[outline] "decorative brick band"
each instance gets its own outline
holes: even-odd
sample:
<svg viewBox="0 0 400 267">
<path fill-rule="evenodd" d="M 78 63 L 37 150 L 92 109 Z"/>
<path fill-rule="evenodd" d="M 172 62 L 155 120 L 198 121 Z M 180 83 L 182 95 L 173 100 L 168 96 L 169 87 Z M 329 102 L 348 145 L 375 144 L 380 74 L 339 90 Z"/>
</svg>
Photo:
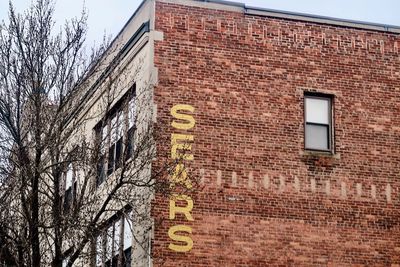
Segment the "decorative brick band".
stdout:
<svg viewBox="0 0 400 267">
<path fill-rule="evenodd" d="M 396 35 L 391 36 L 388 33 L 383 40 L 381 32 L 376 34 L 365 30 L 355 29 L 351 29 L 342 34 L 344 32 L 334 28 L 324 28 L 323 33 L 320 27 L 310 24 L 309 27 L 304 27 L 305 22 L 296 22 L 289 27 L 280 23 L 278 19 L 260 20 L 254 19 L 241 20 L 233 16 L 226 16 L 222 19 L 217 16 L 210 16 L 206 18 L 201 18 L 189 15 L 181 16 L 170 14 L 168 21 L 169 27 L 182 29 L 181 35 L 196 33 L 197 34 L 222 34 L 234 38 L 238 36 L 244 37 L 241 42 L 252 44 L 266 45 L 270 44 L 286 46 L 296 46 L 306 49 L 320 50 L 328 48 L 347 53 L 361 52 L 366 53 L 383 54 L 398 54 L 398 40 L 396 40 Z M 353 36 L 348 34 L 353 31 Z"/>
<path fill-rule="evenodd" d="M 343 199 L 348 199 L 352 198 L 361 201 L 373 201 L 375 202 L 384 200 L 388 203 L 393 203 L 395 198 L 392 188 L 392 184 L 388 183 L 384 186 L 378 187 L 374 183 L 368 186 L 361 183 L 355 183 L 355 184 L 343 181 L 338 182 L 336 187 L 334 188 L 331 180 L 323 180 L 318 183 L 314 177 L 303 181 L 296 176 L 290 182 L 285 176 L 281 175 L 277 177 L 271 177 L 267 174 L 258 173 L 251 171 L 248 172 L 247 176 L 239 177 L 237 172 L 232 171 L 230 177 L 228 175 L 224 177 L 222 170 L 210 170 L 200 169 L 200 179 L 202 184 L 211 187 L 232 187 L 234 188 L 243 187 L 250 190 L 266 190 L 278 193 L 290 192 L 298 194 L 304 193 L 321 194 L 327 197 L 337 197 Z"/>
</svg>

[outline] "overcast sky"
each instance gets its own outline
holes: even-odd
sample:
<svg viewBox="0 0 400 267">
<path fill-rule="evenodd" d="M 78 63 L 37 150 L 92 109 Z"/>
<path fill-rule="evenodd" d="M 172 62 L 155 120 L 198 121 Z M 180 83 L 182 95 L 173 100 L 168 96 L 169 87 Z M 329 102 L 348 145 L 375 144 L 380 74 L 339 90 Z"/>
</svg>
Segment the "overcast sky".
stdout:
<svg viewBox="0 0 400 267">
<path fill-rule="evenodd" d="M 246 3 L 246 5 L 267 8 L 319 15 L 378 23 L 400 26 L 400 0 L 244 0 L 236 2 Z M 56 9 L 56 19 L 60 23 L 66 19 L 75 16 L 79 16 L 81 10 L 85 3 L 89 13 L 89 18 L 88 22 L 89 26 L 88 40 L 92 42 L 95 40 L 101 40 L 104 33 L 116 35 L 140 4 L 142 0 L 57 0 Z M 32 0 L 13 0 L 14 5 L 18 11 L 22 11 L 28 7 Z M 0 0 L 0 19 L 6 19 L 8 11 L 8 0 Z"/>
</svg>

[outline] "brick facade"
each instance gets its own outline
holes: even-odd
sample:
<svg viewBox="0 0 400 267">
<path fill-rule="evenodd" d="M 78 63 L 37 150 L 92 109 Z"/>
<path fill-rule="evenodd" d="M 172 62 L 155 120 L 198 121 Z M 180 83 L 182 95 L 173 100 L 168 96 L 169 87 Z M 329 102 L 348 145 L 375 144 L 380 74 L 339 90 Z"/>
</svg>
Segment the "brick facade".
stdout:
<svg viewBox="0 0 400 267">
<path fill-rule="evenodd" d="M 168 127 L 170 133 L 189 134 L 193 136 L 191 171 L 200 178 L 202 189 L 193 197 L 192 222 L 179 213 L 173 221 L 168 219 L 168 200 L 158 196 L 153 205 L 155 221 L 165 219 L 161 225 L 156 223 L 152 248 L 154 266 L 400 266 L 400 81 L 400 34 L 248 14 L 234 10 L 214 9 L 156 1 L 155 12 L 155 30 L 163 33 L 163 40 L 155 42 L 155 65 L 158 69 L 158 84 L 155 90 L 155 99 L 158 109 L 158 124 L 169 126 L 172 120 L 170 109 L 177 104 L 191 105 L 196 109 L 192 114 L 196 122 L 193 128 L 185 130 Z M 304 93 L 309 91 L 333 94 L 334 154 L 304 151 Z M 170 243 L 180 243 L 169 238 L 168 229 L 177 223 L 190 226 L 192 231 L 193 248 L 187 252 L 174 252 L 167 248 Z"/>
</svg>

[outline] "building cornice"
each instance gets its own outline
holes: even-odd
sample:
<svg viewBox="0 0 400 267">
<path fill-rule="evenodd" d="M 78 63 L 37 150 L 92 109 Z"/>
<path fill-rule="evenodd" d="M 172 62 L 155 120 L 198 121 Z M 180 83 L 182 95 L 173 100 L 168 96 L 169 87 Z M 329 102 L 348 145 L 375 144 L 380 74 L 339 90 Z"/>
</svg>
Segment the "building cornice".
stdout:
<svg viewBox="0 0 400 267">
<path fill-rule="evenodd" d="M 243 3 L 231 1 L 219 0 L 156 0 L 162 2 L 179 4 L 183 5 L 222 10 L 238 12 L 241 12 L 246 15 L 259 16 L 286 19 L 320 24 L 324 24 L 336 26 L 367 30 L 400 34 L 400 26 L 390 25 L 361 21 L 345 19 L 301 13 L 264 8 L 248 6 Z"/>
</svg>

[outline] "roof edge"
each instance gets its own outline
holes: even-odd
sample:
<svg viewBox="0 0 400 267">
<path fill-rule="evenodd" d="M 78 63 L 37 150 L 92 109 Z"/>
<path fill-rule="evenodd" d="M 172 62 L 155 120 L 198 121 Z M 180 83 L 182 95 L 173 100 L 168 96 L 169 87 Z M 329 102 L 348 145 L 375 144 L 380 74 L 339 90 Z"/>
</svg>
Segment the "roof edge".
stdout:
<svg viewBox="0 0 400 267">
<path fill-rule="evenodd" d="M 312 14 L 297 12 L 286 11 L 273 9 L 250 6 L 240 2 L 229 1 L 223 0 L 191 0 L 194 2 L 212 3 L 222 5 L 234 7 L 243 9 L 243 14 L 251 15 L 271 17 L 294 20 L 316 23 L 321 24 L 327 24 L 337 26 L 346 27 L 369 30 L 400 34 L 400 26 L 369 22 L 338 18 L 333 17 L 316 15 Z"/>
<path fill-rule="evenodd" d="M 245 6 L 245 13 L 251 15 L 267 16 L 271 17 L 284 18 L 293 20 L 297 20 L 322 24 L 330 24 L 330 25 L 347 27 L 379 31 L 383 32 L 400 33 L 400 26 L 391 25 L 385 24 L 354 20 L 338 18 L 326 16 L 316 15 L 304 13 L 296 12 L 285 11 L 272 9 L 255 7 L 249 6 Z"/>
</svg>

